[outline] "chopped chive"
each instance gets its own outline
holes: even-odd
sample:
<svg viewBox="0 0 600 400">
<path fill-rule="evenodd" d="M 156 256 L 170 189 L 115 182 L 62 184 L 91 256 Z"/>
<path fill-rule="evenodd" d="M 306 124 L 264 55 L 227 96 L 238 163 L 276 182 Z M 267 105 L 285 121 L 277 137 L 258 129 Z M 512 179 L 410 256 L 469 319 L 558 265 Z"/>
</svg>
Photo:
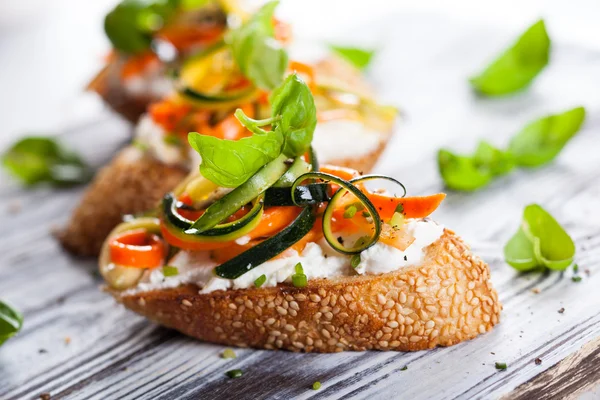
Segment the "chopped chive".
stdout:
<svg viewBox="0 0 600 400">
<path fill-rule="evenodd" d="M 365 209 L 364 205 L 360 202 L 357 202 L 349 204 L 344 207 L 345 210 L 349 209 L 351 207 L 355 207 L 356 209 L 356 211 L 362 211 Z"/>
<path fill-rule="evenodd" d="M 178 268 L 173 266 L 166 265 L 162 268 L 162 272 L 165 277 L 169 277 L 178 275 Z"/>
<path fill-rule="evenodd" d="M 138 140 L 133 140 L 132 143 L 133 146 L 144 152 L 148 150 L 149 146 L 146 144 Z"/>
<path fill-rule="evenodd" d="M 582 277 L 580 276 L 574 276 L 571 278 L 573 282 L 580 282 L 582 279 Z"/>
<path fill-rule="evenodd" d="M 298 262 L 295 266 L 295 270 L 296 274 L 304 274 L 303 266 L 302 266 L 301 262 Z"/>
<path fill-rule="evenodd" d="M 362 215 L 364 218 L 368 218 L 372 216 L 371 215 L 369 212 L 365 211 L 364 212 L 363 210 Z"/>
<path fill-rule="evenodd" d="M 395 211 L 395 213 L 403 214 L 404 212 L 404 207 L 402 203 L 400 203 L 396 206 Z"/>
<path fill-rule="evenodd" d="M 496 362 L 495 364 L 495 368 L 499 370 L 506 370 L 507 368 L 507 364 L 505 363 Z"/>
<path fill-rule="evenodd" d="M 242 376 L 243 374 L 242 370 L 240 369 L 234 369 L 236 370 L 231 370 L 226 372 L 226 375 L 230 378 L 238 378 Z"/>
<path fill-rule="evenodd" d="M 356 254 L 352 256 L 350 261 L 352 268 L 357 268 L 360 263 L 361 259 L 361 258 L 360 254 Z"/>
<path fill-rule="evenodd" d="M 353 218 L 358 210 L 357 209 L 355 206 L 349 206 L 345 211 L 343 215 L 344 218 L 347 219 Z"/>
<path fill-rule="evenodd" d="M 312 388 L 314 390 L 319 390 L 321 387 L 321 383 L 318 381 L 317 381 L 313 383 Z"/>
<path fill-rule="evenodd" d="M 175 146 L 180 146 L 182 142 L 181 143 L 181 139 L 177 136 L 173 134 L 169 134 L 164 136 L 163 141 L 167 144 Z"/>
<path fill-rule="evenodd" d="M 221 355 L 222 358 L 227 359 L 231 359 L 236 358 L 236 354 L 235 353 L 232 349 L 228 348 L 226 349 L 225 349 Z"/>
<path fill-rule="evenodd" d="M 408 369 L 408 366 L 406 365 L 400 369 L 400 371 L 404 371 Z"/>
<path fill-rule="evenodd" d="M 579 268 L 578 264 L 574 264 L 573 267 L 573 269 L 574 273 L 578 273 L 579 269 Z"/>
<path fill-rule="evenodd" d="M 293 286 L 301 288 L 307 286 L 307 276 L 304 274 L 296 274 L 292 275 L 292 282 Z"/>
<path fill-rule="evenodd" d="M 260 288 L 266 281 L 267 280 L 266 275 L 262 274 L 264 275 L 259 276 L 254 282 L 254 284 L 256 288 Z"/>
</svg>

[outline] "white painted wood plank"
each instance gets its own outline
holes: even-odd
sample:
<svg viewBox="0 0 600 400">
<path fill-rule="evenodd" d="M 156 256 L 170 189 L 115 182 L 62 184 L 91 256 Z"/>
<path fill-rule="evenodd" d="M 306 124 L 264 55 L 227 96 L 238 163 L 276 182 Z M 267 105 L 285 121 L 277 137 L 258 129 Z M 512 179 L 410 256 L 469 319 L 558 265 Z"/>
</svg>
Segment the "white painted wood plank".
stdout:
<svg viewBox="0 0 600 400">
<path fill-rule="evenodd" d="M 94 262 L 77 260 L 63 254 L 49 233 L 52 224 L 64 221 L 81 190 L 55 192 L 40 190 L 24 192 L 3 180 L 0 189 L 0 295 L 24 309 L 26 320 L 23 332 L 0 349 L 0 398 L 32 398 L 45 391 L 69 399 L 141 398 L 146 399 L 195 398 L 339 398 L 412 398 L 417 399 L 496 398 L 545 370 L 600 334 L 600 251 L 600 161 L 597 134 L 600 127 L 600 75 L 600 56 L 582 49 L 556 46 L 551 66 L 527 93 L 502 100 L 477 99 L 469 90 L 464 77 L 484 65 L 490 48 L 498 48 L 512 39 L 482 27 L 462 25 L 432 16 L 404 15 L 389 21 L 386 47 L 371 75 L 389 99 L 401 106 L 407 116 L 377 169 L 400 178 L 413 194 L 443 190 L 435 166 L 435 150 L 444 145 L 470 151 L 481 137 L 502 145 L 529 120 L 579 104 L 587 105 L 590 116 L 586 127 L 551 166 L 537 170 L 516 172 L 476 194 L 451 194 L 434 217 L 461 234 L 492 267 L 492 279 L 505 306 L 501 324 L 490 334 L 457 346 L 416 353 L 373 352 L 326 355 L 240 350 L 236 360 L 218 359 L 221 347 L 194 341 L 149 323 L 116 305 L 111 298 L 98 290 L 99 279 L 93 277 Z M 580 269 L 592 269 L 592 275 L 576 285 L 567 273 L 518 275 L 503 262 L 502 246 L 516 229 L 524 204 L 539 202 L 564 224 L 577 242 Z M 68 134 L 99 161 L 107 156 L 111 147 L 128 136 L 123 126 L 102 125 L 82 136 Z M 239 380 L 227 380 L 223 371 L 241 367 L 246 374 Z M 20 213 L 6 211 L 15 199 L 22 204 Z M 495 371 L 494 361 L 507 362 L 507 372 Z M 317 379 L 324 385 L 317 393 L 308 388 Z M 532 363 L 535 357 L 542 357 L 542 366 Z M 40 347 L 49 353 L 38 354 Z"/>
</svg>

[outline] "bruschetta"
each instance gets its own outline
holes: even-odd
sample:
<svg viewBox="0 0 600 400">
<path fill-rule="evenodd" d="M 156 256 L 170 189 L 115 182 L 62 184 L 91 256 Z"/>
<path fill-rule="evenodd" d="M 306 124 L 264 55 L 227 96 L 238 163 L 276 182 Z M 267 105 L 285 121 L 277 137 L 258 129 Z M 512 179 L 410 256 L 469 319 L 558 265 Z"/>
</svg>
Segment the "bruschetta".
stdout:
<svg viewBox="0 0 600 400">
<path fill-rule="evenodd" d="M 121 220 L 122 215 L 139 213 L 152 207 L 190 171 L 197 168 L 199 155 L 188 145 L 187 134 L 192 131 L 217 138 L 232 140 L 244 139 L 252 132 L 239 124 L 234 113 L 239 107 L 249 118 L 261 119 L 269 114 L 269 96 L 273 90 L 261 88 L 241 72 L 241 68 L 232 60 L 233 46 L 220 42 L 210 48 L 183 61 L 173 81 L 173 86 L 177 88 L 172 94 L 151 104 L 136 126 L 133 146 L 122 151 L 94 180 L 59 237 L 65 248 L 78 255 L 97 255 L 105 237 Z M 321 161 L 351 167 L 367 173 L 372 168 L 391 136 L 397 115 L 396 108 L 377 104 L 373 91 L 365 81 L 359 70 L 341 58 L 329 54 L 316 56 L 312 62 L 301 62 L 293 59 L 286 64 L 284 73 L 296 72 L 307 80 L 316 104 L 318 123 L 314 134 L 313 145 Z"/>
<path fill-rule="evenodd" d="M 334 352 L 346 350 L 416 350 L 451 345 L 489 331 L 499 320 L 501 305 L 490 281 L 489 268 L 452 232 L 429 218 L 445 197 L 443 193 L 420 197 L 405 197 L 405 187 L 391 176 L 365 175 L 354 169 L 320 163 L 311 146 L 317 113 L 308 87 L 294 73 L 274 92 L 271 117 L 260 121 L 239 117 L 243 125 L 253 130 L 252 141 L 263 144 L 263 151 L 274 143 L 281 144 L 263 165 L 263 154 L 219 139 L 210 139 L 191 132 L 189 141 L 202 158 L 199 172 L 195 170 L 164 197 L 156 211 L 123 222 L 110 233 L 102 248 L 98 266 L 110 293 L 128 308 L 159 323 L 204 341 L 236 346 L 313 352 Z M 224 155 L 232 151 L 244 168 L 213 152 L 218 147 Z M 269 124 L 270 130 L 258 131 Z M 241 175 L 231 171 L 248 171 Z"/>
</svg>

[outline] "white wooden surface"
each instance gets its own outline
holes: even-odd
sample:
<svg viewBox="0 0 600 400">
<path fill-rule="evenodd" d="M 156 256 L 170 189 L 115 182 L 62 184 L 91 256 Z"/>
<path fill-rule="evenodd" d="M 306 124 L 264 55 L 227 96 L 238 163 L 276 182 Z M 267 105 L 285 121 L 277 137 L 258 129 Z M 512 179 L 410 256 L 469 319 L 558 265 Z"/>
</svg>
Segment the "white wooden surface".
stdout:
<svg viewBox="0 0 600 400">
<path fill-rule="evenodd" d="M 440 145 L 470 151 L 482 137 L 502 146 L 526 121 L 583 103 L 589 112 L 585 127 L 553 164 L 540 170 L 519 171 L 474 194 L 450 194 L 434 218 L 461 234 L 492 267 L 492 279 L 504 305 L 501 323 L 489 334 L 453 347 L 414 353 L 374 352 L 321 355 L 237 349 L 238 359 L 224 361 L 218 357 L 221 347 L 193 341 L 173 332 L 156 326 L 116 305 L 109 296 L 99 291 L 94 260 L 76 260 L 63 253 L 50 235 L 51 227 L 64 221 L 79 197 L 81 189 L 22 191 L 3 177 L 0 190 L 0 296 L 17 305 L 25 313 L 25 326 L 21 334 L 0 348 L 0 399 L 29 399 L 48 392 L 57 398 L 82 399 L 142 398 L 147 399 L 197 398 L 404 398 L 411 399 L 498 398 L 552 366 L 600 334 L 600 158 L 599 154 L 600 100 L 600 54 L 570 45 L 555 45 L 552 63 L 530 90 L 510 98 L 494 100 L 476 98 L 467 87 L 466 77 L 481 66 L 513 37 L 480 25 L 468 25 L 429 15 L 405 14 L 380 22 L 389 33 L 370 75 L 386 98 L 401 106 L 406 117 L 376 170 L 401 178 L 412 195 L 444 190 L 436 171 L 435 154 Z M 576 241 L 579 269 L 591 271 L 579 284 L 571 281 L 569 273 L 519 275 L 504 263 L 501 248 L 516 229 L 524 206 L 532 202 L 543 204 L 566 228 Z M 65 133 L 69 140 L 99 164 L 126 138 L 126 125 L 101 115 L 98 122 Z M 245 373 L 241 379 L 229 380 L 223 372 L 240 367 Z M 496 361 L 508 363 L 508 371 L 499 372 L 493 367 Z M 309 387 L 316 379 L 323 383 L 320 391 L 311 391 Z M 542 365 L 535 365 L 534 358 L 542 358 Z"/>
</svg>

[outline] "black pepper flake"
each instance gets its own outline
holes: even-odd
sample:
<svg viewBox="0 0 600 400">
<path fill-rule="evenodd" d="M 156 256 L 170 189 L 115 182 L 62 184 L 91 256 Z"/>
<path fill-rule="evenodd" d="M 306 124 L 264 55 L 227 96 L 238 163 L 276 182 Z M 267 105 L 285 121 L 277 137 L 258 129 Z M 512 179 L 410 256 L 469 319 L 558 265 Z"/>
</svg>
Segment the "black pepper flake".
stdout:
<svg viewBox="0 0 600 400">
<path fill-rule="evenodd" d="M 563 314 L 565 310 L 565 308 L 563 307 L 559 309 L 558 312 L 558 313 Z"/>
<path fill-rule="evenodd" d="M 38 351 L 39 354 L 44 354 L 49 352 L 46 350 L 46 349 L 40 348 Z"/>
<path fill-rule="evenodd" d="M 542 363 L 542 359 L 538 357 L 539 358 L 535 358 L 534 363 L 535 361 L 535 365 L 541 365 Z"/>
<path fill-rule="evenodd" d="M 284 164 L 288 165 L 292 165 L 294 161 L 293 159 L 288 159 L 284 161 Z"/>
<path fill-rule="evenodd" d="M 408 260 L 406 255 L 404 255 L 404 261 L 407 261 Z"/>
<path fill-rule="evenodd" d="M 337 238 L 338 243 L 339 243 L 343 245 L 344 242 L 342 237 L 340 236 L 338 237 Z"/>
</svg>

